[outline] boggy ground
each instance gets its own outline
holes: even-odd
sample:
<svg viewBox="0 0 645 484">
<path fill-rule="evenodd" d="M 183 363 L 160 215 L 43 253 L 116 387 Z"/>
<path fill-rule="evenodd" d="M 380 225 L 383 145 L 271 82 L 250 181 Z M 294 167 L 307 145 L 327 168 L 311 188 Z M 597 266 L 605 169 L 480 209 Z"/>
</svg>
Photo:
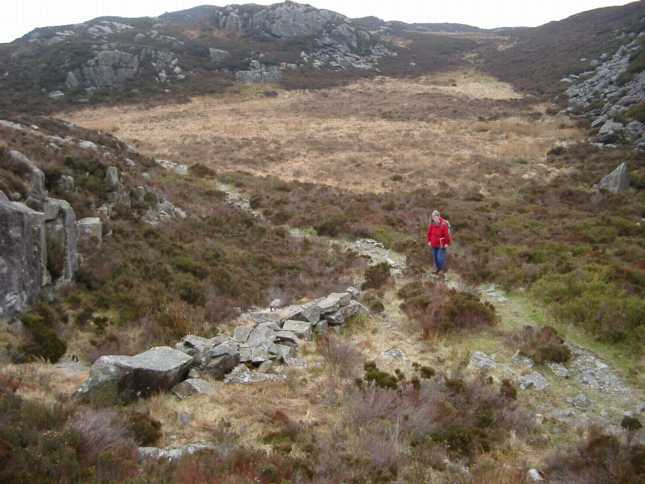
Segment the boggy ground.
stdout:
<svg viewBox="0 0 645 484">
<path fill-rule="evenodd" d="M 581 140 L 582 132 L 567 118 L 545 114 L 547 107 L 522 96 L 509 85 L 472 71 L 461 71 L 414 79 L 381 78 L 359 81 L 348 86 L 316 91 L 275 92 L 269 87 L 244 87 L 227 95 L 195 98 L 188 104 L 152 108 L 120 107 L 81 111 L 67 115 L 68 119 L 83 126 L 111 131 L 149 155 L 193 164 L 199 162 L 217 171 L 244 170 L 257 175 L 273 175 L 288 181 L 294 180 L 337 186 L 357 192 L 378 192 L 438 186 L 442 181 L 463 190 L 479 184 L 482 175 L 495 172 L 495 163 L 513 161 L 525 163 L 514 174 L 521 176 L 543 161 L 547 150 L 556 144 Z"/>
</svg>

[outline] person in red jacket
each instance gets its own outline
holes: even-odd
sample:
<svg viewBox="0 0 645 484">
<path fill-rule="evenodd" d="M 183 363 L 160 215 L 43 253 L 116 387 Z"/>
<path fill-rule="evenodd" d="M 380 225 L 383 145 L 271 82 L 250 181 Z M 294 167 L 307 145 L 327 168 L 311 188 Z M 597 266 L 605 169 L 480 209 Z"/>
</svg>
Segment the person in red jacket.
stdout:
<svg viewBox="0 0 645 484">
<path fill-rule="evenodd" d="M 446 252 L 452 241 L 449 222 L 441 217 L 439 211 L 435 210 L 432 214 L 431 222 L 428 228 L 427 239 L 428 245 L 432 248 L 436 269 L 435 274 L 440 274 L 441 272 L 445 272 L 446 262 Z"/>
</svg>

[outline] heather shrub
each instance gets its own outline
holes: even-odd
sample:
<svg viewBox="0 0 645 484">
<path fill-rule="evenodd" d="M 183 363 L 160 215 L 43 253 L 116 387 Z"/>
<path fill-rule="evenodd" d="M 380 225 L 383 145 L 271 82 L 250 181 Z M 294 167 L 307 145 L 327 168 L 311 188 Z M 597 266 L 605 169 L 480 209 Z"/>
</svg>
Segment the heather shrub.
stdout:
<svg viewBox="0 0 645 484">
<path fill-rule="evenodd" d="M 455 461 L 463 460 L 471 464 L 480 455 L 493 451 L 513 433 L 521 437 L 531 431 L 530 420 L 512 396 L 483 376 L 467 380 L 456 374 L 452 379 L 444 376 L 422 381 L 406 381 L 394 375 L 389 375 L 390 384 L 380 385 L 375 381 L 347 387 L 343 392 L 341 402 L 344 419 L 336 439 L 351 438 L 355 450 L 350 457 L 353 464 L 359 466 L 357 471 L 376 480 L 403 480 L 401 472 L 411 464 L 415 467 L 436 467 L 443 470 L 443 456 Z M 369 365 L 366 371 L 375 372 L 375 366 Z"/>
<path fill-rule="evenodd" d="M 554 316 L 561 321 L 578 325 L 587 329 L 598 337 L 611 342 L 624 342 L 638 352 L 642 351 L 642 346 L 637 344 L 645 330 L 645 300 L 638 296 L 629 294 L 611 281 L 609 271 L 605 268 L 592 268 L 564 274 L 547 275 L 533 287 L 533 292 L 539 299 L 548 304 Z"/>
<path fill-rule="evenodd" d="M 494 307 L 489 303 L 483 302 L 476 296 L 472 294 L 449 289 L 444 284 L 436 284 L 427 289 L 417 285 L 403 287 L 399 294 L 407 297 L 401 307 L 407 315 L 419 322 L 426 338 L 432 334 L 444 334 L 452 332 L 470 331 L 493 326 L 498 322 Z"/>
<path fill-rule="evenodd" d="M 564 340 L 558 335 L 556 330 L 549 326 L 543 327 L 538 329 L 531 326 L 526 326 L 511 336 L 511 342 L 517 346 L 519 351 L 522 355 L 532 359 L 536 364 L 542 364 L 547 362 L 564 363 L 568 361 L 571 357 L 571 350 L 564 344 Z"/>
<path fill-rule="evenodd" d="M 550 456 L 543 471 L 547 477 L 555 482 L 565 482 L 573 484 L 632 483 L 645 481 L 645 445 L 638 443 L 633 444 L 623 442 L 618 437 L 604 433 L 600 428 L 591 427 L 588 431 L 585 439 L 578 444 L 557 452 Z"/>
<path fill-rule="evenodd" d="M 352 344 L 341 338 L 328 334 L 318 338 L 316 342 L 318 351 L 323 357 L 325 361 L 332 371 L 343 377 L 348 377 L 353 375 L 362 358 L 361 353 Z"/>
<path fill-rule="evenodd" d="M 365 271 L 365 281 L 362 286 L 362 289 L 379 289 L 389 282 L 391 276 L 389 264 L 384 262 L 370 267 Z"/>
<path fill-rule="evenodd" d="M 118 414 L 111 411 L 80 410 L 71 416 L 68 407 L 60 405 L 45 405 L 35 401 L 24 400 L 0 385 L 0 482 L 29 482 L 48 483 L 73 482 L 123 482 L 134 477 L 138 466 L 135 446 Z"/>
<path fill-rule="evenodd" d="M 90 465 L 96 464 L 99 458 L 104 454 L 117 451 L 125 448 L 134 451 L 135 442 L 132 438 L 126 422 L 116 411 L 105 409 L 84 409 L 73 415 L 66 423 L 65 430 L 77 434 L 79 441 L 79 456 L 86 463 Z"/>
<path fill-rule="evenodd" d="M 145 412 L 131 411 L 126 414 L 127 424 L 129 431 L 137 445 L 142 446 L 155 446 L 162 436 L 162 423 L 150 416 L 149 412 Z"/>
<path fill-rule="evenodd" d="M 374 291 L 368 291 L 363 294 L 361 300 L 363 304 L 367 306 L 371 313 L 379 314 L 384 312 L 385 308 L 383 303 L 380 297 Z"/>
<path fill-rule="evenodd" d="M 56 328 L 60 323 L 60 315 L 50 307 L 44 304 L 37 307 L 33 310 L 21 316 L 21 321 L 29 333 L 29 340 L 21 346 L 20 351 L 24 356 L 28 360 L 35 358 L 43 358 L 50 361 L 55 362 L 65 354 L 67 347 L 66 343 L 57 336 Z"/>
</svg>

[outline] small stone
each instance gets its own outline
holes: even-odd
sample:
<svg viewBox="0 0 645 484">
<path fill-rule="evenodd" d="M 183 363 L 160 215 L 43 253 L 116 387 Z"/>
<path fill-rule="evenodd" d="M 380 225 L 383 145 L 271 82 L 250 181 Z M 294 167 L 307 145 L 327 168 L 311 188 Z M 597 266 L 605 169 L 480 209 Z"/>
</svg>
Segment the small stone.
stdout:
<svg viewBox="0 0 645 484">
<path fill-rule="evenodd" d="M 362 292 L 358 289 L 354 287 L 350 287 L 348 288 L 347 288 L 346 292 L 350 294 L 352 299 L 356 300 L 360 297 L 361 293 Z"/>
<path fill-rule="evenodd" d="M 513 364 L 522 368 L 526 368 L 531 369 L 534 365 L 534 361 L 529 358 L 520 354 L 518 350 L 514 355 L 511 360 Z"/>
<path fill-rule="evenodd" d="M 558 363 L 552 363 L 552 362 L 547 364 L 547 365 L 555 375 L 561 378 L 568 378 L 569 376 L 569 370 L 564 366 Z"/>
<path fill-rule="evenodd" d="M 580 393 L 573 398 L 568 398 L 566 401 L 576 408 L 581 409 L 586 409 L 590 407 L 592 403 L 589 399 L 585 394 Z"/>
<path fill-rule="evenodd" d="M 211 394 L 214 390 L 212 385 L 206 381 L 201 379 L 192 379 L 192 378 L 184 381 L 175 386 L 172 390 L 172 392 L 178 399 L 184 399 L 194 395 L 203 394 Z"/>
<path fill-rule="evenodd" d="M 391 359 L 395 359 L 400 360 L 405 359 L 406 355 L 403 351 L 397 348 L 393 348 L 388 350 L 383 353 L 383 357 Z"/>
<path fill-rule="evenodd" d="M 522 390 L 533 389 L 539 391 L 541 391 L 547 388 L 549 384 L 544 376 L 538 372 L 533 372 L 527 375 L 520 377 L 519 382 L 520 387 Z"/>
<path fill-rule="evenodd" d="M 339 311 L 337 312 L 326 316 L 326 322 L 330 325 L 335 326 L 339 326 L 345 324 L 345 318 L 342 313 Z"/>
<path fill-rule="evenodd" d="M 544 481 L 544 477 L 542 475 L 538 470 L 534 469 L 530 469 L 528 472 L 529 479 L 534 482 L 543 481 Z"/>
<path fill-rule="evenodd" d="M 497 363 L 495 362 L 493 358 L 481 352 L 475 352 L 471 357 L 469 364 L 469 366 L 480 369 L 493 369 L 497 367 Z"/>
</svg>

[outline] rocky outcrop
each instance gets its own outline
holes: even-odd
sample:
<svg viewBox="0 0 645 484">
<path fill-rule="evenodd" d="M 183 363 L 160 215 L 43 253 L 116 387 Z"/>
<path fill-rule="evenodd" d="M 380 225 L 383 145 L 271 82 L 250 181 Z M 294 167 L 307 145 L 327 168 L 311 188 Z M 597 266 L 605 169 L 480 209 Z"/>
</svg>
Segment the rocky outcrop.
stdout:
<svg viewBox="0 0 645 484">
<path fill-rule="evenodd" d="M 124 86 L 127 82 L 138 80 L 146 70 L 154 72 L 156 81 L 166 82 L 172 79 L 181 80 L 187 78 L 179 62 L 179 57 L 170 51 L 146 47 L 126 51 L 115 49 L 97 50 L 93 52 L 94 56 L 88 60 L 80 67 L 67 73 L 65 85 L 68 89 L 74 89 L 83 88 L 91 90 L 98 88 L 110 88 Z"/>
<path fill-rule="evenodd" d="M 236 80 L 247 83 L 271 83 L 280 82 L 282 75 L 280 68 L 276 66 L 267 66 L 253 59 L 250 64 L 250 69 L 236 72 Z"/>
<path fill-rule="evenodd" d="M 155 393 L 169 390 L 186 378 L 194 359 L 185 353 L 168 347 L 157 347 L 135 356 L 104 356 L 98 359 L 91 367 L 90 376 L 79 389 L 76 394 L 81 400 L 107 403 L 121 401 L 126 402 L 141 398 L 147 397 Z"/>
<path fill-rule="evenodd" d="M 3 193 L 1 197 L 0 229 L 2 233 L 0 241 L 0 315 L 7 317 L 23 311 L 42 294 L 43 289 L 51 284 L 58 286 L 70 283 L 78 267 L 78 231 L 75 213 L 69 203 L 64 200 L 50 198 L 44 184 L 45 176 L 35 163 L 18 151 L 9 151 L 12 162 L 23 174 L 29 190 L 23 203 L 11 203 Z"/>
<path fill-rule="evenodd" d="M 46 268 L 45 217 L 43 213 L 35 211 L 23 204 L 9 201 L 4 194 L 0 191 L 0 317 L 10 316 L 25 310 L 30 303 L 37 297 L 48 280 Z"/>
<path fill-rule="evenodd" d="M 579 75 L 571 75 L 561 80 L 570 84 L 566 92 L 569 99 L 569 112 L 576 115 L 583 115 L 591 120 L 593 128 L 598 129 L 597 141 L 603 145 L 631 144 L 641 150 L 645 150 L 645 125 L 638 120 L 630 118 L 630 109 L 643 104 L 645 100 L 645 71 L 633 72 L 631 65 L 632 60 L 645 46 L 645 32 L 636 37 L 632 36 L 630 42 L 620 47 L 612 57 L 604 53 L 600 58 L 591 61 L 592 69 Z"/>
</svg>

